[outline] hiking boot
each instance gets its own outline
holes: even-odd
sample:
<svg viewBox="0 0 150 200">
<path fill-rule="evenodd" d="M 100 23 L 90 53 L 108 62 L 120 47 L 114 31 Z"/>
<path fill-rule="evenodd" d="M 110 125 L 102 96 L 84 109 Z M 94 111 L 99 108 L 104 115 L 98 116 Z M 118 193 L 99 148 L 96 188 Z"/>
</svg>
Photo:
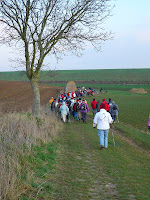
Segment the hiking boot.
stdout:
<svg viewBox="0 0 150 200">
<path fill-rule="evenodd" d="M 103 146 L 104 145 L 100 146 L 100 150 L 101 150 L 105 147 Z"/>
</svg>

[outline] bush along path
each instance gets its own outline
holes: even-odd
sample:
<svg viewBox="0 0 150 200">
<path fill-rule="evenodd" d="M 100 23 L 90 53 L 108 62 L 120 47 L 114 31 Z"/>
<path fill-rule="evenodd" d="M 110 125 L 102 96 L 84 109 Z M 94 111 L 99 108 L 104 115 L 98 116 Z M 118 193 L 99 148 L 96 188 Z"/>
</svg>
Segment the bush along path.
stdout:
<svg viewBox="0 0 150 200">
<path fill-rule="evenodd" d="M 59 199 L 70 200 L 79 199 L 83 200 L 110 199 L 127 199 L 131 200 L 140 199 L 149 200 L 150 176 L 150 160 L 148 154 L 143 154 L 142 150 L 137 148 L 137 145 L 134 145 L 114 131 L 116 147 L 114 146 L 112 134 L 112 131 L 109 132 L 109 144 L 108 149 L 100 150 L 97 130 L 92 128 L 92 123 L 90 121 L 86 124 L 76 122 L 65 124 L 66 128 L 59 138 L 56 144 L 59 144 L 58 153 L 55 169 L 51 175 L 51 183 L 53 186 L 53 190 L 49 199 Z"/>
</svg>

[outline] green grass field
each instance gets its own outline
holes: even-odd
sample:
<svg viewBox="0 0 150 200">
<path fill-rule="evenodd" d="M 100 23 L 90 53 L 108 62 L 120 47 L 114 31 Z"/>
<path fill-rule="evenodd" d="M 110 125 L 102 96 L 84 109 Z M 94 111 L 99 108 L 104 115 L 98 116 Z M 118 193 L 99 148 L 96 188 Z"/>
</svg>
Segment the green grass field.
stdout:
<svg viewBox="0 0 150 200">
<path fill-rule="evenodd" d="M 128 85 L 112 84 L 75 84 L 78 86 L 87 88 L 92 87 L 93 89 L 93 86 L 96 90 L 100 90 L 102 87 L 105 93 L 107 91 L 109 92 L 111 90 L 126 91 L 128 91 L 132 89 L 133 88 L 142 88 L 148 91 L 149 93 L 150 91 L 150 85 L 139 85 L 141 84 L 133 85 Z M 67 84 L 53 83 L 52 84 L 48 84 L 48 85 L 55 86 L 65 87 L 66 85 Z"/>
<path fill-rule="evenodd" d="M 52 80 L 63 80 L 67 81 L 72 80 L 76 81 L 77 80 L 82 80 L 89 81 L 93 80 L 114 81 L 145 81 L 150 80 L 150 69 L 103 69 L 101 70 L 67 70 L 55 71 L 54 74 L 54 78 L 53 76 Z M 49 78 L 45 78 L 44 80 L 49 80 Z M 47 72 L 43 72 L 44 74 Z"/>
<path fill-rule="evenodd" d="M 47 72 L 48 71 L 42 71 L 40 80 L 49 81 L 49 80 L 58 81 L 62 80 L 63 81 L 68 81 L 72 80 L 77 81 L 77 80 L 90 81 L 135 81 L 149 81 L 150 79 L 150 69 L 101 69 L 97 70 L 59 70 Z M 17 71 L 15 72 L 0 72 L 0 80 L 17 81 L 26 81 L 28 80 L 26 76 L 25 72 L 21 71 Z"/>
<path fill-rule="evenodd" d="M 77 86 L 83 86 L 87 88 L 92 87 L 97 88 L 95 89 L 100 90 L 101 87 L 105 90 L 110 90 L 127 91 L 133 88 L 143 88 L 149 91 L 150 91 L 149 78 L 150 80 L 150 69 L 115 69 L 109 70 L 111 69 L 107 70 L 63 70 L 47 72 L 48 71 L 43 71 L 41 72 L 40 81 L 68 81 L 72 80 L 77 81 L 85 81 L 88 83 L 81 84 L 77 84 Z M 28 79 L 25 72 L 21 71 L 18 71 L 14 72 L 0 72 L 0 80 L 13 81 L 28 81 Z M 91 81 L 116 81 L 121 83 L 119 84 L 94 84 L 89 82 Z M 65 87 L 65 83 L 51 83 L 50 85 Z M 134 84 L 134 81 L 147 82 L 146 84 Z M 123 81 L 131 81 L 132 83 L 125 85 L 124 85 Z M 48 83 L 43 83 L 46 84 L 50 84 Z"/>
<path fill-rule="evenodd" d="M 105 92 L 99 95 L 94 97 L 96 100 L 100 100 L 101 103 L 104 97 L 105 98 L 107 102 L 110 97 L 119 107 L 119 113 L 118 118 L 119 116 L 119 121 L 127 125 L 132 126 L 142 131 L 146 131 L 147 130 L 147 126 L 148 118 L 150 111 L 150 95 L 148 94 L 138 94 L 130 93 L 127 91 L 111 91 L 111 90 L 106 93 Z M 90 104 L 91 100 L 92 102 L 93 97 L 86 97 L 87 100 L 90 106 Z"/>
</svg>

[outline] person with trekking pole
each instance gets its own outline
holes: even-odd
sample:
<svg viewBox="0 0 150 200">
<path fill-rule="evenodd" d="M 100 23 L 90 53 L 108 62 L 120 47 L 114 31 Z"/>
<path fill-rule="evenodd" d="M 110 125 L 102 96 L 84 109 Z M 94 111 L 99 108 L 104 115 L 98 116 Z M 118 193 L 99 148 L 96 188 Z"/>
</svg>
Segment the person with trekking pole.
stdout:
<svg viewBox="0 0 150 200">
<path fill-rule="evenodd" d="M 108 145 L 108 135 L 110 127 L 110 124 L 112 124 L 113 120 L 109 112 L 106 111 L 106 104 L 104 103 L 105 104 L 101 104 L 101 107 L 100 112 L 97 112 L 94 118 L 93 123 L 93 128 L 95 128 L 97 124 L 98 133 L 100 144 L 100 150 L 104 149 L 103 148 L 107 149 Z"/>
</svg>

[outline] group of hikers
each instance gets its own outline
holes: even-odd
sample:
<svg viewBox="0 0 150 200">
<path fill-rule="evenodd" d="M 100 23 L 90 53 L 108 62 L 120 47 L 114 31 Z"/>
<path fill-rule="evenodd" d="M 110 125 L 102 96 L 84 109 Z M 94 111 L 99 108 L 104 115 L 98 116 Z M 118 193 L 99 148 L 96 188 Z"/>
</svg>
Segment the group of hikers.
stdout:
<svg viewBox="0 0 150 200">
<path fill-rule="evenodd" d="M 90 96 L 94 96 L 95 89 L 90 87 L 87 89 L 84 87 L 79 87 L 81 86 L 77 87 L 77 96 L 80 97 L 78 96 L 83 97 L 83 96 L 86 97 L 86 95 Z"/>
<path fill-rule="evenodd" d="M 69 116 L 71 115 L 75 118 L 80 122 L 82 120 L 84 124 L 87 120 L 87 112 L 89 112 L 89 107 L 86 100 L 83 98 L 82 100 L 81 97 L 70 97 L 69 94 L 65 95 L 63 93 L 63 96 L 61 95 L 57 98 L 59 99 L 55 99 L 52 97 L 49 102 L 51 105 L 51 110 L 56 112 L 57 116 L 61 118 L 64 121 L 62 122 L 70 121 L 70 120 Z M 64 95 L 66 97 L 63 97 Z"/>
<path fill-rule="evenodd" d="M 89 110 L 89 106 L 88 108 L 87 102 L 84 98 L 86 97 L 86 95 L 94 96 L 94 93 L 95 89 L 93 88 L 88 88 L 88 89 L 79 86 L 75 92 L 71 92 L 63 93 L 60 94 L 57 99 L 55 99 L 52 97 L 49 102 L 51 106 L 51 110 L 56 112 L 57 116 L 59 117 L 65 122 L 70 120 L 69 116 L 71 115 L 79 121 L 83 120 L 83 123 L 87 121 L 87 116 L 86 114 Z M 81 99 L 82 98 L 84 99 Z"/>
<path fill-rule="evenodd" d="M 106 111 L 110 113 L 114 123 L 115 123 L 118 116 L 118 110 L 119 112 L 118 104 L 117 106 L 113 100 L 112 102 L 110 97 L 108 102 L 107 103 L 105 99 L 104 98 L 101 104 L 100 103 L 99 99 L 98 102 L 94 99 L 93 100 L 91 103 L 92 110 L 93 114 L 94 117 L 96 113 L 100 111 L 100 108 L 101 110 L 104 106 L 104 104 L 106 108 L 105 109 Z"/>
<path fill-rule="evenodd" d="M 51 98 L 49 102 L 51 106 L 51 110 L 56 112 L 58 116 L 59 117 L 65 122 L 70 120 L 69 116 L 72 115 L 77 121 L 85 123 L 87 122 L 87 112 L 89 112 L 89 107 L 86 100 L 85 101 L 85 97 L 82 98 L 78 96 L 76 92 L 70 92 L 66 94 L 64 93 L 60 94 L 57 99 Z M 114 101 L 112 101 L 110 97 L 108 102 L 104 99 L 100 104 L 100 100 L 96 101 L 94 97 L 91 103 L 91 106 L 94 119 L 93 120 L 93 127 L 94 129 L 97 125 L 99 139 L 100 143 L 100 149 L 107 148 L 108 146 L 108 136 L 110 125 L 111 124 L 116 122 L 118 114 L 119 109 L 118 105 L 116 105 Z"/>
</svg>

